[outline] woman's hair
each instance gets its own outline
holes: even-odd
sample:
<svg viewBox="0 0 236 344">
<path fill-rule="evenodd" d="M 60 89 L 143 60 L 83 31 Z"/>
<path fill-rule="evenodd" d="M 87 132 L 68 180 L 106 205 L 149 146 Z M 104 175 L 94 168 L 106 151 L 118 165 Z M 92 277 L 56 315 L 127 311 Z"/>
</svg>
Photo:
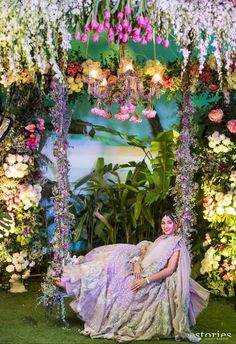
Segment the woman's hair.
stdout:
<svg viewBox="0 0 236 344">
<path fill-rule="evenodd" d="M 169 210 L 168 210 L 164 212 L 161 217 L 161 222 L 162 220 L 165 216 L 168 216 L 171 220 L 177 224 L 177 219 L 175 214 Z"/>
</svg>

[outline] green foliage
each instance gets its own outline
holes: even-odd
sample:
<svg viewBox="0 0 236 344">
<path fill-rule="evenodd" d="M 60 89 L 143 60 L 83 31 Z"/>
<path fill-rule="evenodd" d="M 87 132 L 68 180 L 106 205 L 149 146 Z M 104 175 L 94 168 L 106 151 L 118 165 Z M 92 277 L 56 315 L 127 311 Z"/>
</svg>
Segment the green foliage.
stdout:
<svg viewBox="0 0 236 344">
<path fill-rule="evenodd" d="M 74 233 L 74 241 L 81 240 L 87 240 L 89 249 L 99 244 L 113 244 L 119 242 L 132 243 L 136 243 L 145 239 L 153 240 L 157 234 L 157 225 L 159 220 L 161 207 L 160 203 L 167 198 L 169 192 L 174 158 L 173 131 L 159 134 L 151 144 L 151 151 L 144 150 L 146 154 L 143 160 L 137 163 L 133 161 L 122 165 L 104 165 L 104 159 L 99 157 L 95 169 L 90 174 L 77 182 L 75 186 L 73 199 L 80 204 L 79 221 L 76 229 Z M 120 173 L 124 168 L 129 170 L 124 180 L 121 179 Z"/>
</svg>

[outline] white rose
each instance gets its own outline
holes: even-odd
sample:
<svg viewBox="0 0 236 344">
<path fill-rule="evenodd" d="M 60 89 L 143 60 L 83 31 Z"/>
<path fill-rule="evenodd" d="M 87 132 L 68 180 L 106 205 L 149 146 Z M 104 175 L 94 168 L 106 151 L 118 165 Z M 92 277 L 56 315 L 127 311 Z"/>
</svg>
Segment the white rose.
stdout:
<svg viewBox="0 0 236 344">
<path fill-rule="evenodd" d="M 10 273 L 14 271 L 14 267 L 11 263 L 11 265 L 9 265 L 6 267 L 6 271 Z"/>
<path fill-rule="evenodd" d="M 224 210 L 222 207 L 217 207 L 216 211 L 217 215 L 223 215 L 225 211 Z"/>
<path fill-rule="evenodd" d="M 8 154 L 7 159 L 6 157 L 6 162 L 7 160 L 8 164 L 13 165 L 16 161 L 16 155 L 12 154 Z"/>
<path fill-rule="evenodd" d="M 210 149 L 211 148 L 215 148 L 216 145 L 214 141 L 210 141 L 209 144 Z"/>
<path fill-rule="evenodd" d="M 24 274 L 22 276 L 23 279 L 25 279 L 29 278 L 30 274 L 30 270 L 26 270 Z"/>
<path fill-rule="evenodd" d="M 229 138 L 225 138 L 222 142 L 225 146 L 229 146 L 231 144 L 231 140 Z"/>
<path fill-rule="evenodd" d="M 226 213 L 229 215 L 236 215 L 236 211 L 234 207 L 227 207 L 226 209 Z"/>
<path fill-rule="evenodd" d="M 35 266 L 35 262 L 33 260 L 29 265 L 30 267 L 34 267 Z"/>
<path fill-rule="evenodd" d="M 17 272 L 21 272 L 22 270 L 22 265 L 21 264 L 17 264 L 16 263 L 15 268 Z"/>
<path fill-rule="evenodd" d="M 23 160 L 23 156 L 18 154 L 17 156 L 16 154 L 16 158 L 17 162 L 21 163 Z"/>
</svg>

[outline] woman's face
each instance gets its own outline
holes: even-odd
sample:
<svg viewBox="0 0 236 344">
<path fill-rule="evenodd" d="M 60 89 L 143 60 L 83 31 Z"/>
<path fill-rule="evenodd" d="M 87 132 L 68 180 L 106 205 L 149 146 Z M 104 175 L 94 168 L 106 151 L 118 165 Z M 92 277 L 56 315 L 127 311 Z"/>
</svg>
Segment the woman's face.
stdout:
<svg viewBox="0 0 236 344">
<path fill-rule="evenodd" d="M 164 234 L 169 235 L 174 233 L 177 229 L 177 225 L 170 217 L 166 215 L 166 216 L 163 217 L 161 221 L 161 227 Z"/>
</svg>

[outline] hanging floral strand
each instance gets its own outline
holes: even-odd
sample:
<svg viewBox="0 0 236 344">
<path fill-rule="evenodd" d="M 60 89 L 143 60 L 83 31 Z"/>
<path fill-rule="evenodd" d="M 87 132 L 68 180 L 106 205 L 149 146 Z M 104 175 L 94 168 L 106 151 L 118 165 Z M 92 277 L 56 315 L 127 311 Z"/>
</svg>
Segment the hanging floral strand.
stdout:
<svg viewBox="0 0 236 344">
<path fill-rule="evenodd" d="M 51 112 L 52 121 L 57 138 L 54 143 L 54 156 L 56 157 L 57 169 L 57 183 L 53 190 L 53 197 L 52 199 L 55 205 L 55 216 L 56 228 L 53 240 L 52 239 L 53 253 L 53 260 L 50 267 L 49 267 L 47 275 L 42 287 L 44 295 L 42 301 L 47 308 L 52 308 L 55 304 L 61 306 L 62 316 L 65 321 L 65 318 L 63 299 L 63 295 L 53 283 L 53 278 L 61 275 L 63 266 L 68 255 L 69 247 L 69 243 L 70 229 L 73 222 L 73 215 L 69 212 L 68 207 L 69 192 L 70 188 L 68 177 L 69 169 L 69 161 L 67 155 L 68 144 L 67 137 L 69 128 L 71 121 L 71 114 L 66 107 L 68 96 L 67 89 L 57 81 L 52 83 L 53 87 L 51 94 L 51 99 L 55 102 Z"/>
<path fill-rule="evenodd" d="M 196 156 L 191 153 L 191 147 L 195 145 L 194 133 L 195 131 L 193 124 L 193 117 L 194 109 L 191 98 L 187 95 L 184 99 L 183 104 L 183 110 L 179 114 L 181 122 L 181 130 L 175 154 L 176 165 L 175 172 L 176 182 L 173 190 L 176 213 L 181 228 L 182 234 L 186 239 L 190 248 L 190 241 L 191 233 L 195 231 L 193 227 L 195 223 L 195 218 L 193 210 L 194 201 L 198 184 L 194 182 L 194 174 L 198 169 L 198 164 Z"/>
</svg>

